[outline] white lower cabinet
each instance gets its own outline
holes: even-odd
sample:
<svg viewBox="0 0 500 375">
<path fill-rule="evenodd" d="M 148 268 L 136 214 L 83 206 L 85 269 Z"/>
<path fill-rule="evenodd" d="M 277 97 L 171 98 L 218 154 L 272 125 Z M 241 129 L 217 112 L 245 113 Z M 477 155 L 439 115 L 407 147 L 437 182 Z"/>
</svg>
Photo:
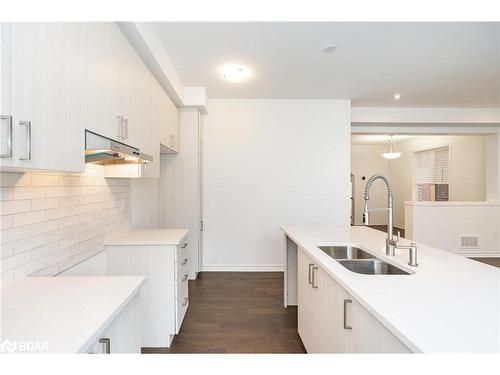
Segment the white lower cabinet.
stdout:
<svg viewBox="0 0 500 375">
<path fill-rule="evenodd" d="M 142 347 L 169 347 L 174 335 L 178 333 L 180 329 L 189 304 L 188 285 L 188 265 L 190 261 L 187 250 L 188 245 L 184 238 L 179 245 L 106 245 L 106 274 L 112 276 L 145 276 L 146 280 L 142 290 Z"/>
<path fill-rule="evenodd" d="M 101 335 L 95 341 L 90 347 L 87 352 L 93 354 L 131 353 L 141 353 L 141 316 L 140 291 L 133 298 L 123 309 L 119 314 L 107 327 Z"/>
<path fill-rule="evenodd" d="M 299 247 L 298 252 L 298 332 L 308 353 L 410 353 L 409 349 L 386 328 L 324 270 L 316 263 Z"/>
</svg>

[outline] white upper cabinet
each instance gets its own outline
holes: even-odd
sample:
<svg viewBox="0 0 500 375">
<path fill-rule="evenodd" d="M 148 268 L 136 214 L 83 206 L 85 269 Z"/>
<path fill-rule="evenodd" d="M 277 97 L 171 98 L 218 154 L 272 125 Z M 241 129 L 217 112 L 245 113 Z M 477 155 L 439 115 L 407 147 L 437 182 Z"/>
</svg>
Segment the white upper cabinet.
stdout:
<svg viewBox="0 0 500 375">
<path fill-rule="evenodd" d="M 161 111 L 164 111 L 164 121 L 160 125 L 160 142 L 162 146 L 162 152 L 167 153 L 175 153 L 179 152 L 179 112 L 176 106 L 164 92 L 162 92 L 161 103 Z"/>
<path fill-rule="evenodd" d="M 10 57 L 11 51 L 10 28 L 10 24 L 6 23 L 1 23 L 0 26 L 0 166 L 10 166 L 11 164 L 12 149 L 11 145 L 12 137 L 12 124 L 11 99 L 11 88 Z"/>
<path fill-rule="evenodd" d="M 159 164 L 160 139 L 162 135 L 173 152 L 178 150 L 178 112 L 125 37 L 114 23 L 1 23 L 0 78 L 1 83 L 0 100 L 0 165 L 3 169 L 64 171 L 79 172 L 84 171 L 84 129 L 89 130 L 137 148 L 153 157 L 154 163 L 146 168 L 146 177 L 159 177 Z"/>
<path fill-rule="evenodd" d="M 10 89 L 4 88 L 4 69 L 2 69 L 2 97 L 10 95 L 10 101 L 5 97 L 5 103 L 10 102 L 10 111 L 1 114 L 6 117 L 12 116 L 12 135 L 11 139 L 12 154 L 10 158 L 2 158 L 2 166 L 24 169 L 36 169 L 66 171 L 79 171 L 83 169 L 83 134 L 81 130 L 81 119 L 76 116 L 79 109 L 78 105 L 81 93 L 75 82 L 74 70 L 79 71 L 81 61 L 71 54 L 73 38 L 79 34 L 79 25 L 66 23 L 13 23 L 8 25 L 2 25 L 2 63 L 10 64 L 5 70 L 10 72 Z M 2 120 L 2 129 L 5 128 L 7 120 Z"/>
</svg>

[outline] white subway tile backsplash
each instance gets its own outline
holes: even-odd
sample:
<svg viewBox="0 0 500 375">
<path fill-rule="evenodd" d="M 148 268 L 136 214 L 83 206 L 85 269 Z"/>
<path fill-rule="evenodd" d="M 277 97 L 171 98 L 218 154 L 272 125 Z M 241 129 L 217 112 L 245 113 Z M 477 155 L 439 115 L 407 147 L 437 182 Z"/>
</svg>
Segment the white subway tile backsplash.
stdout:
<svg viewBox="0 0 500 375">
<path fill-rule="evenodd" d="M 12 228 L 13 226 L 13 215 L 5 215 L 0 217 L 0 230 Z"/>
<path fill-rule="evenodd" d="M 0 201 L 8 200 L 12 200 L 13 198 L 13 188 L 11 187 L 0 187 Z"/>
<path fill-rule="evenodd" d="M 45 220 L 45 212 L 43 211 L 33 211 L 31 212 L 24 213 L 20 214 L 17 214 L 13 216 L 13 224 L 15 227 L 20 226 L 37 223 L 41 222 Z"/>
<path fill-rule="evenodd" d="M 53 242 L 53 243 L 46 244 L 46 245 L 35 248 L 30 251 L 31 253 L 31 260 L 34 260 L 45 257 L 58 251 L 59 247 L 57 242 Z"/>
<path fill-rule="evenodd" d="M 84 174 L 32 173 L 19 174 L 13 173 L 0 173 L 1 199 L 0 207 L 1 211 L 0 224 L 2 275 L 2 281 L 8 283 L 31 274 L 42 275 L 53 275 L 73 265 L 102 250 L 104 240 L 129 227 L 131 219 L 130 208 L 130 179 L 104 179 L 102 167 L 89 165 Z"/>
<path fill-rule="evenodd" d="M 1 246 L 0 257 L 1 258 L 3 258 L 14 255 L 13 251 L 14 247 L 13 243 L 9 243 L 11 244 L 6 244 Z"/>
<path fill-rule="evenodd" d="M 9 257 L 3 258 L 1 259 L 2 265 L 1 269 L 2 273 L 8 271 L 15 269 L 15 268 L 25 264 L 29 263 L 31 259 L 30 253 L 28 252 L 23 252 L 25 253 L 15 254 Z"/>
<path fill-rule="evenodd" d="M 18 200 L 21 199 L 32 199 L 43 198 L 46 196 L 45 193 L 45 188 L 41 187 L 30 187 L 24 186 L 26 187 L 15 187 L 14 190 L 14 199 Z"/>
<path fill-rule="evenodd" d="M 1 235 L 0 238 L 2 246 L 4 245 L 2 244 L 14 242 L 28 237 L 31 236 L 31 229 L 28 225 L 24 227 L 12 228 L 4 230 L 1 231 Z M 0 217 L 0 221 L 1 219 L 3 217 Z"/>
<path fill-rule="evenodd" d="M 34 186 L 58 186 L 59 184 L 59 176 L 55 175 L 45 174 L 33 174 L 32 176 L 32 180 L 31 185 Z"/>
<path fill-rule="evenodd" d="M 0 214 L 3 215 L 15 214 L 18 213 L 27 212 L 31 211 L 31 201 L 29 200 L 23 200 L 19 201 L 11 200 L 9 201 L 4 201 L 0 202 Z"/>
<path fill-rule="evenodd" d="M 17 241 L 14 244 L 14 254 L 18 254 L 42 245 L 46 243 L 46 235 L 44 234 L 39 234 L 41 235 L 31 236 L 25 239 Z"/>
<path fill-rule="evenodd" d="M 1 173 L 0 180 L 0 186 L 4 187 L 9 186 L 31 186 L 31 174 L 19 173 Z"/>
<path fill-rule="evenodd" d="M 53 231 L 59 228 L 60 224 L 58 220 L 48 220 L 46 219 L 45 221 L 31 225 L 31 235 L 36 235 Z"/>
<path fill-rule="evenodd" d="M 78 186 L 79 184 L 79 177 L 77 176 L 59 176 L 59 186 Z"/>
<path fill-rule="evenodd" d="M 47 198 L 48 197 L 65 197 L 70 195 L 70 187 L 62 187 L 59 186 L 55 187 L 49 187 L 45 189 Z"/>
<path fill-rule="evenodd" d="M 42 198 L 40 199 L 33 199 L 32 202 L 32 209 L 33 211 L 40 210 L 49 209 L 58 207 L 58 198 Z"/>
</svg>

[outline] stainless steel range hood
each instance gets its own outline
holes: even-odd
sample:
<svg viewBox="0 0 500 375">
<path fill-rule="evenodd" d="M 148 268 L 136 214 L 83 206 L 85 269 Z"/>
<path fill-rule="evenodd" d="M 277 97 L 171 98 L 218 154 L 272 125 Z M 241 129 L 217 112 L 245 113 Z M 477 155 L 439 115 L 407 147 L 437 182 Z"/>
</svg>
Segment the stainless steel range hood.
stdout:
<svg viewBox="0 0 500 375">
<path fill-rule="evenodd" d="M 145 164 L 153 161 L 153 157 L 149 155 L 142 153 L 139 149 L 87 130 L 85 130 L 85 162 L 102 165 L 125 164 Z"/>
</svg>

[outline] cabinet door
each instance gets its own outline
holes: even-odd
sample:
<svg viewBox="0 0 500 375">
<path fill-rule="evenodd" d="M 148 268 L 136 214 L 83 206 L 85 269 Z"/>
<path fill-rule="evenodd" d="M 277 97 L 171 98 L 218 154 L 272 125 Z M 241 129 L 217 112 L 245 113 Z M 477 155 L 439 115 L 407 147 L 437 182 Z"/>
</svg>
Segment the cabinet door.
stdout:
<svg viewBox="0 0 500 375">
<path fill-rule="evenodd" d="M 347 292 L 325 271 L 319 267 L 320 309 L 320 317 L 317 322 L 320 322 L 321 342 L 321 353 L 346 353 L 346 335 L 347 331 L 344 327 L 344 300 L 347 299 Z"/>
<path fill-rule="evenodd" d="M 311 353 L 312 343 L 312 336 L 311 327 L 312 311 L 310 302 L 311 300 L 311 283 L 310 285 L 311 269 L 313 265 L 308 256 L 298 247 L 298 255 L 297 292 L 298 304 L 297 308 L 298 312 L 298 332 L 305 347 L 307 352 Z"/>
<path fill-rule="evenodd" d="M 141 315 L 140 294 L 138 292 L 119 314 L 109 325 L 94 344 L 89 348 L 89 353 L 100 354 L 106 354 L 109 349 L 109 354 L 118 353 L 141 353 Z"/>
<path fill-rule="evenodd" d="M 81 57 L 84 61 L 84 67 L 83 96 L 82 100 L 84 109 L 83 114 L 85 128 L 94 132 L 116 140 L 121 141 L 122 127 L 121 120 L 116 116 L 124 116 L 121 112 L 122 107 L 121 92 L 119 85 L 119 73 L 120 61 L 124 58 L 123 51 L 123 46 L 120 42 L 120 35 L 114 24 L 98 22 L 99 23 L 84 23 L 84 32 Z"/>
<path fill-rule="evenodd" d="M 0 25 L 0 166 L 11 166 L 12 134 L 12 114 L 10 100 L 11 102 L 11 74 L 10 70 L 11 66 L 11 43 L 10 28 L 11 24 L 2 22 Z"/>
<path fill-rule="evenodd" d="M 322 332 L 323 328 L 321 320 L 321 291 L 323 287 L 320 275 L 320 269 L 313 261 L 303 250 L 299 248 L 298 259 L 298 331 L 304 345 L 308 353 L 318 353 L 322 352 Z"/>
<path fill-rule="evenodd" d="M 11 105 L 13 117 L 13 155 L 11 163 L 14 167 L 54 170 L 59 171 L 81 171 L 83 166 L 83 133 L 76 144 L 75 139 L 74 134 L 80 130 L 77 114 L 69 112 L 75 108 L 71 104 L 80 99 L 74 95 L 78 92 L 73 89 L 72 75 L 78 68 L 78 60 L 69 55 L 75 43 L 81 42 L 77 39 L 79 34 L 76 29 L 77 24 L 61 23 L 11 23 Z"/>
<path fill-rule="evenodd" d="M 347 353 L 412 353 L 409 349 L 386 328 L 370 313 L 357 301 L 349 295 L 350 302 L 347 312 L 347 320 L 352 329 L 347 332 Z"/>
</svg>

